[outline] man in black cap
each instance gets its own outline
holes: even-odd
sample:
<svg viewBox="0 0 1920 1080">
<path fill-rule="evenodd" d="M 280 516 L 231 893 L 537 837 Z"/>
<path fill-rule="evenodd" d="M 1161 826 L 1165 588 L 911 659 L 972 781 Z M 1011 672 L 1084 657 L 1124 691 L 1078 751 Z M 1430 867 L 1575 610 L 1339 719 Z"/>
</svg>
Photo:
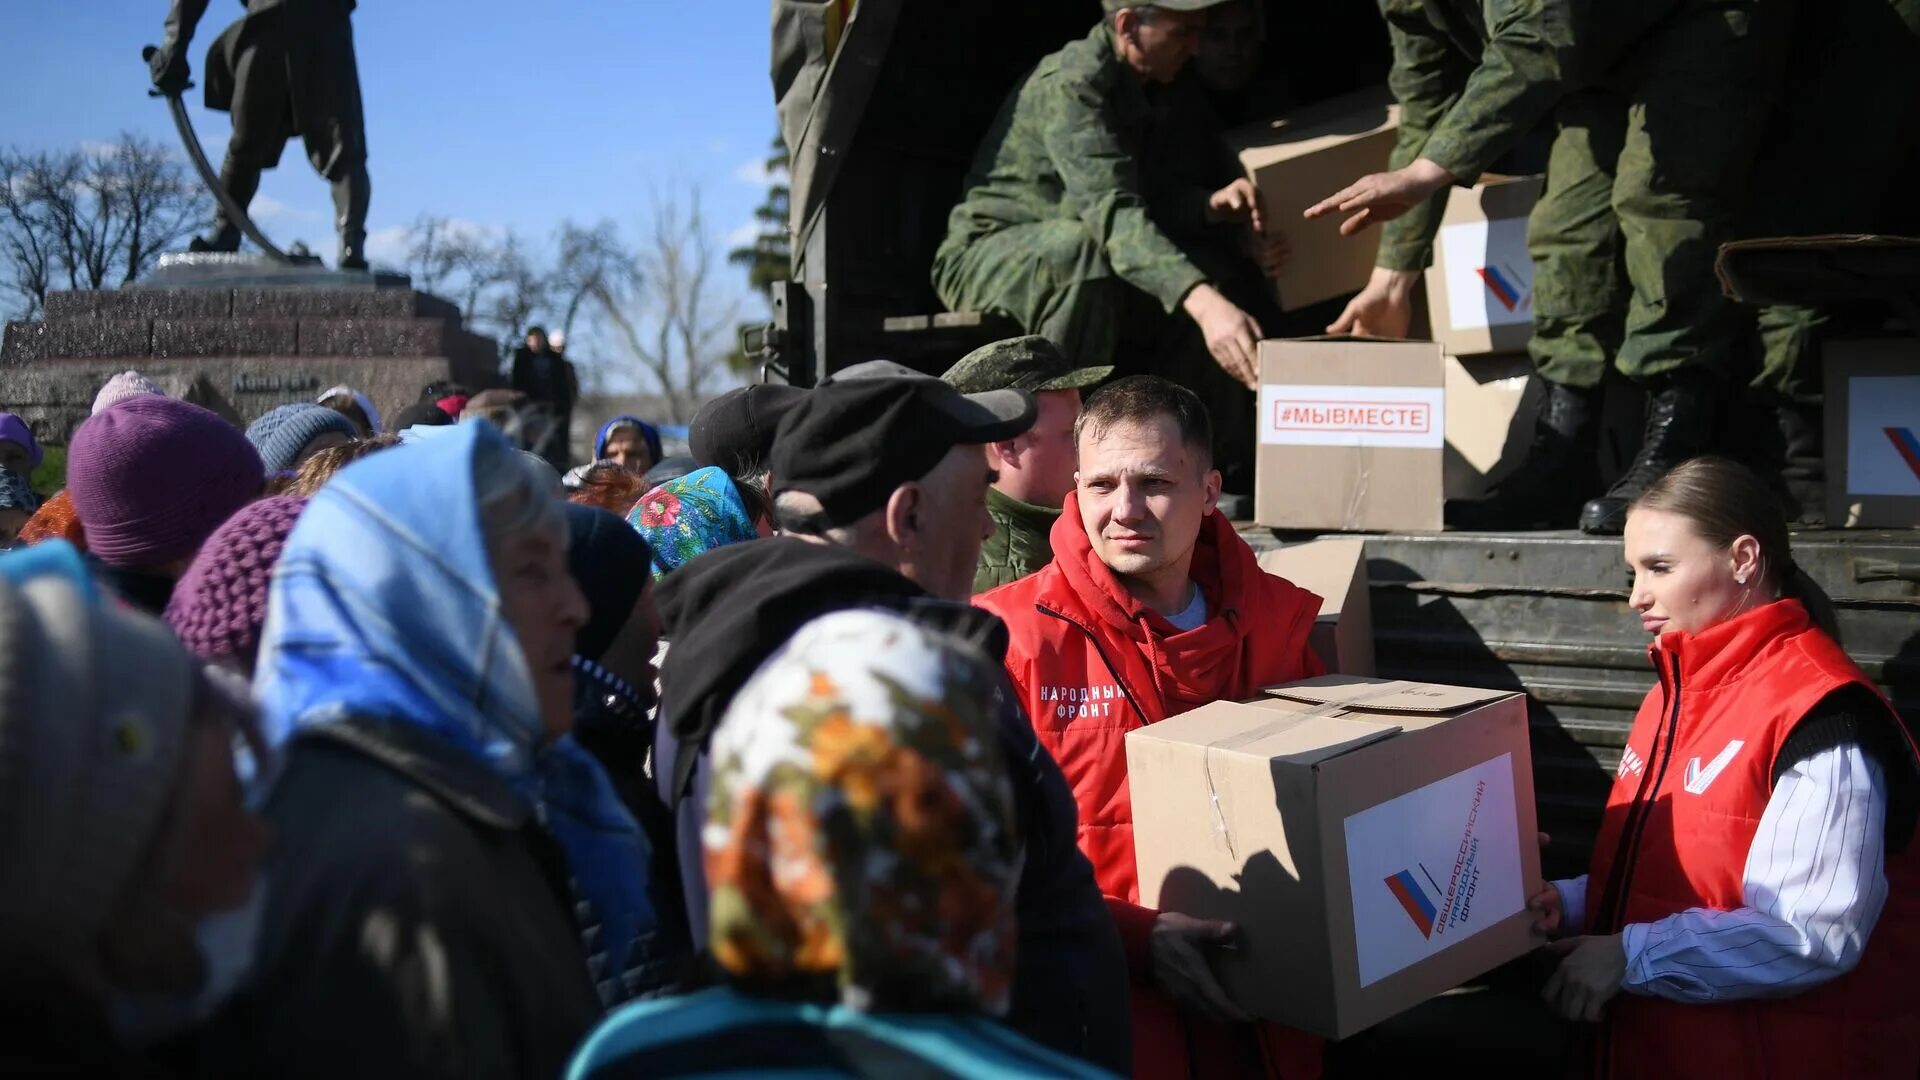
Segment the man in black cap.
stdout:
<svg viewBox="0 0 1920 1080">
<path fill-rule="evenodd" d="M 1106 379 L 1114 371 L 1110 364 L 1076 369 L 1050 340 L 1036 334 L 995 342 L 967 354 L 941 377 L 964 394 L 1015 388 L 1033 393 L 1038 403 L 1035 425 L 1016 437 L 987 445 L 987 461 L 998 477 L 987 493 L 987 509 L 996 530 L 982 547 L 972 589 L 978 594 L 1026 576 L 1051 562 L 1054 553 L 1048 536 L 1075 481 L 1076 461 L 1073 430 L 1081 409 L 1081 391 Z"/>
<path fill-rule="evenodd" d="M 1034 422 L 1033 396 L 1012 388 L 965 396 L 937 379 L 880 374 L 830 382 L 803 394 L 782 421 L 771 452 L 777 518 L 785 535 L 715 549 L 686 563 L 659 584 L 659 605 L 670 650 L 662 667 L 653 774 L 674 819 L 693 941 L 707 939 L 707 891 L 699 843 L 709 780 L 708 740 L 742 683 L 804 624 L 832 611 L 863 607 L 892 609 L 1002 661 L 1008 637 L 1001 621 L 966 604 L 981 540 L 992 529 L 984 506 L 989 479 L 985 444 L 1016 437 Z M 1077 814 L 1069 788 L 1007 687 L 996 702 L 1003 754 L 1014 782 L 1027 858 L 1015 903 L 1020 943 L 1009 1024 L 1038 1041 L 1125 1075 L 1130 1063 L 1126 961 L 1116 930 L 1077 842 Z"/>
<path fill-rule="evenodd" d="M 766 383 L 738 388 L 719 395 L 702 406 L 690 423 L 688 439 L 692 457 L 699 467 L 719 466 L 736 480 L 765 476 L 776 432 L 782 419 L 808 393 L 805 389 L 784 384 Z"/>
</svg>

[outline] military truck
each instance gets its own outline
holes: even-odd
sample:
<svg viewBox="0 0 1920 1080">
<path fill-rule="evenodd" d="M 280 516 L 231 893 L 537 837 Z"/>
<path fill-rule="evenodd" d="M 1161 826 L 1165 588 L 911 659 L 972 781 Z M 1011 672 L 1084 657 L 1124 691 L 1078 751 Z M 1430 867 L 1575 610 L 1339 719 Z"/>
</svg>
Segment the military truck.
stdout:
<svg viewBox="0 0 1920 1080">
<path fill-rule="evenodd" d="M 809 386 L 838 367 L 882 356 L 937 373 L 969 347 L 1017 331 L 988 313 L 942 311 L 929 283 L 929 266 L 979 139 L 1015 81 L 1038 59 L 1085 33 L 1101 15 L 1095 0 L 981 0 L 968 4 L 910 3 L 905 0 L 775 0 L 774 73 L 784 135 L 792 155 L 793 275 L 774 290 L 774 321 L 746 335 L 767 376 Z M 1371 535 L 1366 544 L 1378 674 L 1528 692 L 1541 827 L 1552 836 L 1543 868 L 1551 878 L 1582 874 L 1634 711 L 1654 681 L 1644 633 L 1626 603 L 1630 584 L 1619 540 L 1558 533 Z M 1911 720 L 1920 714 L 1920 532 L 1837 530 L 1796 533 L 1795 560 L 1833 597 L 1847 648 Z M 1383 82 L 1391 58 L 1385 29 L 1372 3 L 1266 0 L 1266 63 L 1283 72 L 1298 105 Z M 1343 1070 L 1361 1072 L 1460 1043 L 1557 1069 L 1565 1032 L 1509 997 L 1490 1012 L 1465 997 L 1442 1000 L 1381 1027 L 1369 1044 L 1346 1054 Z M 1920 270 L 1842 267 L 1813 256 L 1748 286 L 1765 300 L 1801 297 L 1823 266 L 1863 294 L 1920 317 Z M 1305 537 L 1248 526 L 1241 533 L 1260 549 Z M 1525 988 L 1524 973 L 1494 984 Z"/>
</svg>

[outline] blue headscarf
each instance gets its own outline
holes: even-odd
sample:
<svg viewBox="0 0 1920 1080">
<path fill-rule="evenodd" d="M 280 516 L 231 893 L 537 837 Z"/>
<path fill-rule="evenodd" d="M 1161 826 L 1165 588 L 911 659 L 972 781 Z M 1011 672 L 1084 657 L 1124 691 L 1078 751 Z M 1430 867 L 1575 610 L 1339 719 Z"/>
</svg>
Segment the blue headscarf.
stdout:
<svg viewBox="0 0 1920 1080">
<path fill-rule="evenodd" d="M 255 681 L 267 740 L 278 748 L 300 729 L 360 716 L 417 725 L 483 761 L 529 802 L 565 850 L 576 891 L 597 921 L 593 976 L 624 973 L 634 941 L 653 932 L 658 921 L 647 891 L 652 848 L 596 760 L 568 736 L 543 746 L 545 730 L 526 657 L 503 612 L 481 524 L 474 479 L 517 453 L 489 424 L 469 422 L 352 463 L 315 495 L 290 536 L 273 577 Z"/>
<path fill-rule="evenodd" d="M 598 460 L 604 457 L 607 442 L 616 428 L 628 426 L 637 428 L 649 450 L 651 461 L 656 464 L 664 458 L 660 432 L 652 425 L 634 416 L 622 415 L 613 418 L 602 425 L 595 438 L 593 458 Z"/>
<path fill-rule="evenodd" d="M 650 546 L 653 553 L 653 574 L 656 580 L 706 551 L 758 538 L 758 533 L 735 483 L 722 468 L 710 465 L 663 484 L 645 493 L 628 513 L 628 522 Z"/>
</svg>

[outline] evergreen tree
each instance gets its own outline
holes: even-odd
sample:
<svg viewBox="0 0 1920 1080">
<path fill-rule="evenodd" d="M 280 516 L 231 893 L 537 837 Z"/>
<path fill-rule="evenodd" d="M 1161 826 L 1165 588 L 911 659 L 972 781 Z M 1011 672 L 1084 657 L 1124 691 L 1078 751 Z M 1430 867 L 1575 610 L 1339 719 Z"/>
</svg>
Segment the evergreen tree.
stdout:
<svg viewBox="0 0 1920 1080">
<path fill-rule="evenodd" d="M 790 240 L 788 225 L 790 189 L 788 183 L 789 153 L 782 139 L 776 134 L 766 166 L 770 181 L 764 202 L 754 211 L 761 230 L 749 246 L 739 248 L 729 253 L 729 262 L 746 270 L 749 282 L 754 288 L 770 296 L 772 282 L 790 278 L 792 270 Z"/>
</svg>

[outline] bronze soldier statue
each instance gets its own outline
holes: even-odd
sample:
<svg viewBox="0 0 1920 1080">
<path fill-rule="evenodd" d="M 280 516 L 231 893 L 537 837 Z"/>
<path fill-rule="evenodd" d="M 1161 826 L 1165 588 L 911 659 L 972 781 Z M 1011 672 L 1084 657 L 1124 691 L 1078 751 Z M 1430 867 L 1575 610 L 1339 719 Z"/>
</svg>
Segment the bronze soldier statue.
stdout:
<svg viewBox="0 0 1920 1080">
<path fill-rule="evenodd" d="M 365 131 L 350 19 L 356 0 L 241 0 L 247 13 L 219 36 L 209 50 L 205 80 L 205 105 L 232 114 L 233 133 L 219 175 L 221 185 L 242 210 L 253 200 L 263 171 L 276 166 L 288 139 L 299 134 L 316 171 L 331 183 L 340 245 L 338 267 L 365 270 L 365 226 L 370 196 Z M 210 0 L 172 0 L 164 43 L 149 57 L 154 86 L 164 93 L 179 95 L 189 84 L 186 50 Z M 242 227 L 223 208 L 217 211 L 213 235 L 193 240 L 191 251 L 231 251 L 238 249 Z"/>
</svg>

